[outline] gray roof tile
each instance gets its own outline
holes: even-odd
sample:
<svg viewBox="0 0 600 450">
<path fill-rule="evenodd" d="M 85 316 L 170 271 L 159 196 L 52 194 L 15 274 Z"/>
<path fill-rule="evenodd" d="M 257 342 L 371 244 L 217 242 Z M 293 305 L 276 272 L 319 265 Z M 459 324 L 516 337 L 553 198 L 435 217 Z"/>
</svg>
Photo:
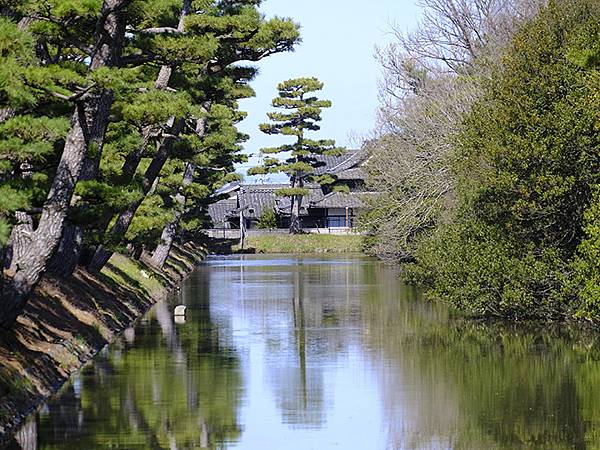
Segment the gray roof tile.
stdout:
<svg viewBox="0 0 600 450">
<path fill-rule="evenodd" d="M 313 207 L 318 208 L 361 208 L 365 206 L 361 198 L 362 193 L 352 192 L 348 193 L 338 192 L 332 192 L 323 197 L 322 199 L 314 204 Z"/>
<path fill-rule="evenodd" d="M 208 209 L 209 215 L 213 223 L 213 228 L 222 228 L 226 227 L 227 221 L 227 216 L 229 212 L 237 207 L 237 200 L 234 198 L 230 198 L 221 200 L 209 205 Z"/>
</svg>

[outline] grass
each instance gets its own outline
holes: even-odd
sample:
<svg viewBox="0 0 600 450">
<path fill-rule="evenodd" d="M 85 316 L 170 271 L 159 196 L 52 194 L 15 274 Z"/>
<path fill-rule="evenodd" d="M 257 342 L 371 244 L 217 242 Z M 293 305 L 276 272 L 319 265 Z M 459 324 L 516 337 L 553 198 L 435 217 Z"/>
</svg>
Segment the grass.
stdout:
<svg viewBox="0 0 600 450">
<path fill-rule="evenodd" d="M 158 291 L 165 286 L 155 277 L 152 271 L 142 264 L 132 259 L 116 253 L 112 256 L 108 265 L 104 268 L 102 273 L 119 285 L 123 285 L 133 289 L 144 295 L 150 295 Z"/>
<path fill-rule="evenodd" d="M 248 237 L 246 240 L 245 249 L 259 253 L 356 253 L 362 251 L 363 236 L 357 235 L 345 235 L 311 234 L 294 235 L 284 234 L 272 234 L 274 235 L 256 236 Z M 239 251 L 239 246 L 234 246 L 233 251 Z"/>
</svg>

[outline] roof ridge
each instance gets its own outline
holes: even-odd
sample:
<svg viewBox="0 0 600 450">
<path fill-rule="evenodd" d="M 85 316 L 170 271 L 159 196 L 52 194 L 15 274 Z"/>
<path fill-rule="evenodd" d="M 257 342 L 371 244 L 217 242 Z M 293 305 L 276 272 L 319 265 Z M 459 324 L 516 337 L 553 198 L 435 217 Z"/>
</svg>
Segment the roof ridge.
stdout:
<svg viewBox="0 0 600 450">
<path fill-rule="evenodd" d="M 329 171 L 332 172 L 334 171 L 341 166 L 342 166 L 347 163 L 362 152 L 362 149 L 354 149 L 350 150 L 346 150 L 345 154 L 341 155 L 342 156 L 343 156 L 348 153 L 350 153 L 347 158 L 344 159 L 336 165 L 332 167 Z"/>
</svg>

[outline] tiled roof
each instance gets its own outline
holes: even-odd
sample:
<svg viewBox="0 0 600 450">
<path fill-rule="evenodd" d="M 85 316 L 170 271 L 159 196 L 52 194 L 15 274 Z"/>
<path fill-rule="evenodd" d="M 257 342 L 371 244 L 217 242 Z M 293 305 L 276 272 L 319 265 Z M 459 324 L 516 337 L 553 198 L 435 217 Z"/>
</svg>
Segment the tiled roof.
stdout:
<svg viewBox="0 0 600 450">
<path fill-rule="evenodd" d="M 230 198 L 219 201 L 209 206 L 209 213 L 215 227 L 224 226 L 228 218 L 236 217 L 239 213 L 240 209 L 244 208 L 244 216 L 250 219 L 258 219 L 267 209 L 276 209 L 279 214 L 289 214 L 291 199 L 287 197 L 281 197 L 276 194 L 277 189 L 288 188 L 290 184 L 242 184 L 235 182 L 224 186 L 215 192 L 214 196 L 237 195 Z M 363 148 L 359 150 L 348 150 L 340 156 L 317 156 L 317 160 L 324 163 L 316 169 L 316 174 L 330 173 L 335 175 L 341 180 L 359 180 L 365 178 L 364 170 L 361 166 L 368 154 Z M 360 200 L 360 194 L 355 192 L 350 194 L 334 193 L 324 195 L 319 185 L 307 185 L 310 194 L 305 196 L 302 204 L 301 215 L 308 215 L 308 208 L 359 208 L 364 205 Z"/>
<path fill-rule="evenodd" d="M 348 193 L 338 192 L 333 192 L 326 195 L 319 201 L 311 205 L 313 208 L 360 208 L 365 206 L 361 198 L 362 193 L 352 192 Z"/>
<path fill-rule="evenodd" d="M 357 166 L 366 159 L 367 154 L 365 150 L 361 149 L 357 150 L 353 150 L 345 152 L 345 158 L 337 165 L 331 168 L 332 173 L 337 173 Z"/>
<path fill-rule="evenodd" d="M 336 173 L 337 178 L 340 180 L 363 180 L 366 178 L 366 174 L 365 170 L 361 167 L 356 167 L 348 169 Z"/>
<path fill-rule="evenodd" d="M 289 184 L 246 184 L 241 186 L 238 197 L 239 208 L 245 208 L 244 216 L 251 219 L 254 218 L 259 218 L 267 209 L 274 209 L 280 197 L 276 195 L 276 190 L 289 187 Z"/>
<path fill-rule="evenodd" d="M 348 150 L 339 156 L 328 156 L 322 155 L 316 156 L 313 158 L 319 162 L 315 170 L 315 174 L 320 175 L 326 173 L 332 173 L 332 170 L 340 165 L 355 154 L 358 150 Z"/>
<path fill-rule="evenodd" d="M 304 187 L 309 190 L 309 194 L 306 196 L 304 196 L 301 207 L 300 215 L 307 215 L 308 213 L 307 209 L 312 203 L 317 202 L 323 199 L 324 195 L 321 189 L 318 185 L 308 185 Z M 280 214 L 290 214 L 291 200 L 289 197 L 279 197 L 277 204 L 277 209 Z"/>
<path fill-rule="evenodd" d="M 227 216 L 229 212 L 237 207 L 237 200 L 234 198 L 229 198 L 221 200 L 209 205 L 208 210 L 210 216 L 213 223 L 213 228 L 226 228 L 227 222 Z"/>
<path fill-rule="evenodd" d="M 213 193 L 213 197 L 217 197 L 221 195 L 228 194 L 240 188 L 240 183 L 241 182 L 237 181 L 235 182 L 227 183 Z"/>
<path fill-rule="evenodd" d="M 366 178 L 366 173 L 362 167 L 362 163 L 366 160 L 368 155 L 366 149 L 361 149 L 357 150 L 348 150 L 339 156 L 317 156 L 316 159 L 324 164 L 315 170 L 315 173 L 319 175 L 327 173 L 333 174 L 340 180 L 362 180 Z"/>
</svg>

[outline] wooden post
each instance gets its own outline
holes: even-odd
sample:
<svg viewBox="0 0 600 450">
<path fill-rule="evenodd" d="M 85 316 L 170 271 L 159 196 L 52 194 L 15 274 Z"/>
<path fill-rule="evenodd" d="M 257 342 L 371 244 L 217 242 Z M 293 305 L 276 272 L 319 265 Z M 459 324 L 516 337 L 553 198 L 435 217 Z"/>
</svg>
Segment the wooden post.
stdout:
<svg viewBox="0 0 600 450">
<path fill-rule="evenodd" d="M 244 250 L 245 230 L 244 209 L 240 209 L 240 248 L 242 252 Z"/>
</svg>

